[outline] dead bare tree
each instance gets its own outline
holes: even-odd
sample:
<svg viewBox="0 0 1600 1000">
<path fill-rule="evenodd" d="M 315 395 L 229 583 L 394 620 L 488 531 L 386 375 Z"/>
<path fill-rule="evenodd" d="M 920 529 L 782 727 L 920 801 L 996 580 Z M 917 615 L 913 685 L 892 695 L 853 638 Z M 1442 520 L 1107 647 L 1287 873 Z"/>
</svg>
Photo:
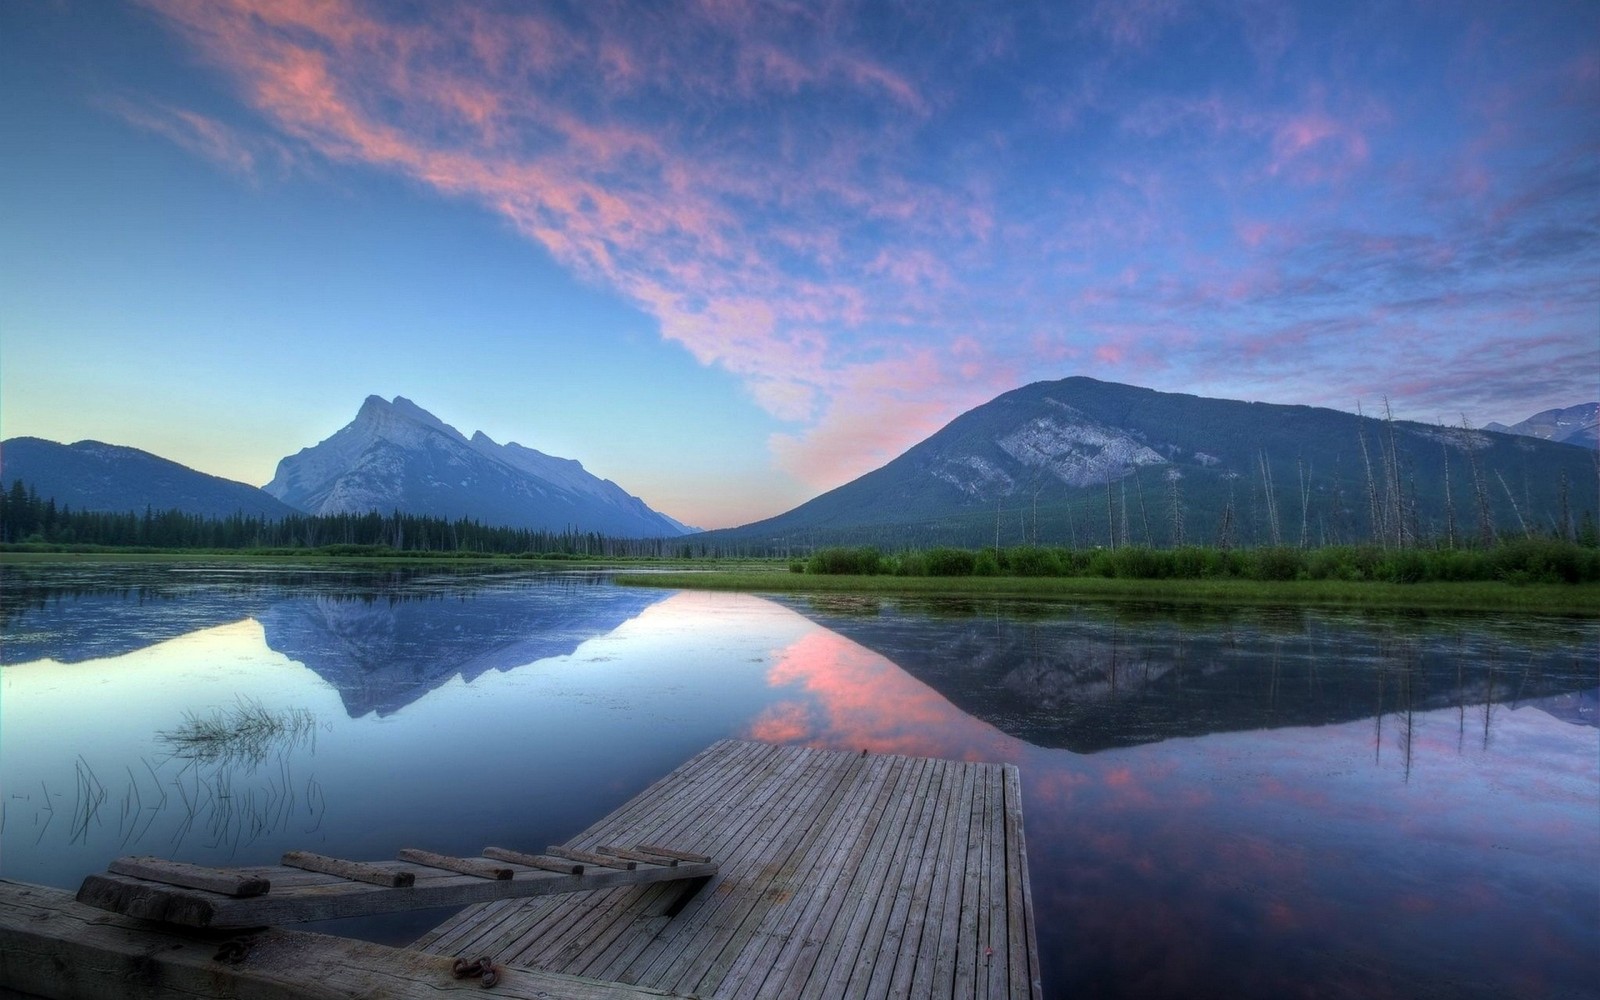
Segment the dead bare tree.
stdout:
<svg viewBox="0 0 1600 1000">
<path fill-rule="evenodd" d="M 1387 531 L 1383 520 L 1379 503 L 1377 489 L 1364 432 L 1364 419 L 1358 402 L 1358 437 L 1364 464 L 1369 505 L 1369 512 L 1372 538 L 1383 547 L 1387 548 Z"/>
<path fill-rule="evenodd" d="M 1258 459 L 1265 500 L 1265 505 L 1271 542 L 1274 547 L 1281 546 L 1282 542 L 1280 522 L 1270 467 L 1264 449 L 1258 452 Z"/>
<path fill-rule="evenodd" d="M 1174 548 L 1184 546 L 1185 522 L 1179 482 L 1181 474 L 1177 468 L 1168 469 L 1166 476 L 1168 484 L 1169 504 L 1169 514 L 1171 525 L 1170 536 Z"/>
<path fill-rule="evenodd" d="M 1480 542 L 1486 546 L 1492 546 L 1496 540 L 1496 535 L 1487 488 L 1472 440 L 1472 432 L 1464 413 L 1462 417 L 1463 446 L 1468 456 L 1478 512 Z"/>
<path fill-rule="evenodd" d="M 1302 506 L 1302 514 L 1299 546 L 1302 550 L 1309 547 L 1309 514 L 1310 492 L 1310 477 L 1303 455 L 1297 457 L 1297 468 Z"/>
<path fill-rule="evenodd" d="M 1525 521 L 1518 505 L 1513 495 L 1500 472 L 1496 470 L 1495 474 L 1507 496 L 1516 517 L 1525 537 L 1532 538 L 1532 533 Z"/>
<path fill-rule="evenodd" d="M 1456 513 L 1450 483 L 1450 467 L 1448 445 L 1442 443 L 1443 465 L 1443 482 L 1445 499 L 1446 543 L 1448 548 L 1453 549 L 1457 547 L 1457 534 Z"/>
</svg>

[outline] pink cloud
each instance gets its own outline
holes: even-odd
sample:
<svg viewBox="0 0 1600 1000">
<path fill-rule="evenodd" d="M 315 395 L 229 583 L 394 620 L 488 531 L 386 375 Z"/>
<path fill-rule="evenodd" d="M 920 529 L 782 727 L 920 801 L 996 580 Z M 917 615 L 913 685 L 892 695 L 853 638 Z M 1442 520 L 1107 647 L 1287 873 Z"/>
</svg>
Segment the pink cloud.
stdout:
<svg viewBox="0 0 1600 1000">
<path fill-rule="evenodd" d="M 294 161 L 294 157 L 282 144 L 253 136 L 246 136 L 217 119 L 186 109 L 159 104 L 139 104 L 126 99 L 106 102 L 110 110 L 135 126 L 163 136 L 182 148 L 243 176 L 255 179 L 264 167 L 271 166 L 281 170 Z"/>
</svg>

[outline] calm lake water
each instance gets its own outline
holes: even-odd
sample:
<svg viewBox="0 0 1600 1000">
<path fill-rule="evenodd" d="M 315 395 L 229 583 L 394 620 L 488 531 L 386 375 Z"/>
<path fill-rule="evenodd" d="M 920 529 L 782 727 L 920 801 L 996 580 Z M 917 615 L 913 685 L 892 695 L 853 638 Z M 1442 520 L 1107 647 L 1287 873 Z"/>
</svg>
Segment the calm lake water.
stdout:
<svg viewBox="0 0 1600 1000">
<path fill-rule="evenodd" d="M 1600 623 L 1594 620 L 1344 614 L 1327 612 L 769 596 L 619 588 L 595 574 L 79 566 L 0 570 L 0 876 L 72 888 L 117 855 L 141 852 L 208 864 L 269 863 L 295 847 L 356 859 L 389 857 L 404 846 L 471 854 L 488 844 L 535 849 L 565 840 L 716 739 L 734 737 L 824 747 L 1015 762 L 1019 767 L 1047 996 L 1600 996 Z M 437 911 L 323 927 L 400 944 L 443 918 Z M 194 741 L 208 722 L 237 723 L 253 711 L 283 724 L 278 731 Z"/>
</svg>

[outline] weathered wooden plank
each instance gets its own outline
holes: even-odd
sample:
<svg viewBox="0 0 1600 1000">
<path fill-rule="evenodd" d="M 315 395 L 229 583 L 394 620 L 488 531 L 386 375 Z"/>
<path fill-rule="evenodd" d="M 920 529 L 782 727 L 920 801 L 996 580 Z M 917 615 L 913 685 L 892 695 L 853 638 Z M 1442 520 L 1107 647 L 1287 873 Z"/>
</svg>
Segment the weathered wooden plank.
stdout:
<svg viewBox="0 0 1600 1000">
<path fill-rule="evenodd" d="M 1034 923 L 1026 843 L 1023 822 L 1020 771 L 1015 765 L 1006 764 L 1004 768 L 1004 786 L 1006 801 L 1006 823 L 1007 857 L 1006 861 L 1009 962 L 1011 973 L 1008 995 L 1015 998 L 1027 997 L 1033 1000 L 1041 1000 L 1043 991 Z"/>
<path fill-rule="evenodd" d="M 602 845 L 596 848 L 597 853 L 641 863 L 661 865 L 669 867 L 674 867 L 679 863 L 679 859 L 663 855 L 642 852 L 628 848 L 611 845 Z"/>
<path fill-rule="evenodd" d="M 413 848 L 405 848 L 400 850 L 397 856 L 399 860 L 412 864 L 451 871 L 486 879 L 497 880 L 511 880 L 515 875 L 515 869 L 493 865 L 481 860 L 455 857 Z"/>
<path fill-rule="evenodd" d="M 0 880 L 0 985 L 22 994 L 56 1000 L 166 1000 L 173 997 L 247 996 L 255 1000 L 343 1000 L 379 996 L 402 1000 L 432 1000 L 455 990 L 465 997 L 486 995 L 477 980 L 455 980 L 450 957 L 303 931 L 268 929 L 228 938 L 209 932 L 168 926 L 158 927 L 79 904 L 65 890 Z M 661 1000 L 662 991 L 543 971 L 503 967 L 493 995 L 512 1000 L 559 997 L 569 1000 Z M 230 953 L 218 952 L 223 941 L 229 941 Z"/>
<path fill-rule="evenodd" d="M 959 765 L 948 763 L 939 803 L 905 919 L 899 952 L 896 957 L 888 987 L 887 996 L 905 997 L 912 995 L 919 969 L 933 966 L 937 960 L 938 936 L 943 905 L 944 887 L 950 866 L 947 860 L 951 843 L 957 835 L 956 819 L 973 783 L 973 768 L 969 765 Z"/>
<path fill-rule="evenodd" d="M 753 1000 L 771 983 L 773 990 L 814 926 L 820 910 L 838 885 L 847 884 L 856 862 L 864 851 L 871 831 L 866 828 L 870 805 L 888 772 L 887 757 L 876 756 L 866 759 L 848 789 L 849 798 L 841 808 L 841 819 L 833 824 L 828 836 L 820 841 L 808 868 L 796 871 L 795 879 L 810 889 L 793 905 L 774 911 L 776 918 L 764 922 L 758 933 L 761 946 L 746 948 L 728 969 L 722 993 L 731 1000 Z"/>
<path fill-rule="evenodd" d="M 984 777 L 989 785 L 989 805 L 986 809 L 981 867 L 982 874 L 978 899 L 978 997 L 1002 997 L 1010 987 L 1010 977 L 1006 971 L 1011 951 L 1006 949 L 1005 886 L 1005 783 L 997 765 L 986 765 Z"/>
<path fill-rule="evenodd" d="M 490 846 L 483 849 L 482 855 L 491 859 L 509 862 L 523 866 L 567 874 L 583 874 L 584 865 L 570 860 L 541 855 L 530 854 L 497 847 Z"/>
<path fill-rule="evenodd" d="M 698 862 L 706 862 L 712 860 L 709 856 L 677 850 L 661 846 L 640 843 L 633 849 L 644 854 L 651 855 L 683 861 Z"/>
<path fill-rule="evenodd" d="M 933 777 L 923 796 L 913 838 L 908 847 L 899 878 L 893 886 L 884 886 L 885 894 L 879 908 L 883 913 L 881 931 L 870 934 L 864 944 L 869 947 L 875 937 L 880 941 L 877 954 L 872 964 L 870 976 L 860 988 L 868 996 L 888 996 L 904 951 L 915 956 L 920 935 L 920 912 L 913 915 L 914 904 L 920 899 L 925 902 L 928 882 L 932 875 L 931 867 L 925 863 L 930 854 L 937 852 L 942 826 L 937 822 L 944 800 L 946 781 L 956 782 L 955 767 L 936 760 Z M 850 988 L 855 988 L 864 978 L 865 967 L 859 964 Z"/>
<path fill-rule="evenodd" d="M 897 756 L 871 757 L 869 790 L 852 836 L 854 842 L 830 885 L 825 891 L 821 907 L 808 915 L 801 926 L 805 929 L 795 944 L 782 949 L 761 994 L 792 1000 L 808 989 L 814 981 L 820 986 L 831 970 L 839 945 L 832 933 L 840 927 L 845 907 L 861 889 L 860 874 L 866 859 L 871 857 L 887 833 L 889 813 L 886 805 L 895 798 L 897 786 L 906 779 L 908 758 Z"/>
<path fill-rule="evenodd" d="M 962 911 L 962 887 L 966 880 L 966 848 L 970 845 L 973 814 L 971 803 L 979 788 L 978 770 L 969 767 L 962 779 L 962 797 L 950 819 L 952 826 L 948 847 L 941 850 L 941 864 L 938 877 L 942 879 L 942 893 L 933 897 L 939 902 L 938 942 L 933 950 L 933 962 L 917 965 L 917 973 L 912 978 L 912 996 L 917 997 L 949 997 L 955 982 L 955 956 L 960 938 L 960 915 Z"/>
<path fill-rule="evenodd" d="M 793 782 L 776 782 L 754 802 L 752 811 L 761 817 L 738 853 L 747 873 L 745 893 L 711 893 L 700 898 L 701 905 L 686 909 L 672 927 L 646 949 L 623 978 L 678 992 L 692 991 L 699 969 L 726 945 L 748 907 L 760 905 L 767 892 L 782 889 L 773 885 L 774 868 L 782 865 L 785 828 L 792 817 L 809 815 L 831 786 L 827 776 L 837 768 L 836 756 L 810 750 L 805 753 L 805 770 Z M 752 865 L 743 860 L 760 857 L 766 865 Z"/>
<path fill-rule="evenodd" d="M 231 897 L 252 897 L 267 893 L 270 889 L 270 880 L 231 871 L 146 856 L 129 856 L 112 860 L 107 869 L 114 873 L 181 887 L 219 893 Z"/>
<path fill-rule="evenodd" d="M 667 809 L 652 817 L 650 826 L 635 828 L 644 837 L 667 839 L 674 843 L 716 843 L 718 850 L 745 840 L 745 831 L 757 820 L 755 810 L 738 811 L 738 802 L 748 802 L 763 782 L 774 780 L 770 768 L 786 759 L 798 763 L 796 755 L 785 756 L 778 748 L 768 747 L 757 757 L 730 757 L 725 782 L 721 784 L 721 794 L 713 799 L 707 808 L 678 812 Z M 663 910 L 644 924 L 636 925 L 617 919 L 582 957 L 583 963 L 561 967 L 569 969 L 582 968 L 597 978 L 618 978 L 657 936 L 667 931 L 667 910 Z M 694 901 L 680 898 L 670 902 L 685 910 Z M 715 884 L 701 891 L 717 892 Z"/>
<path fill-rule="evenodd" d="M 304 851 L 288 851 L 282 857 L 281 862 L 284 866 L 394 888 L 414 886 L 416 877 L 414 872 L 384 868 L 365 863 L 344 860 Z"/>
<path fill-rule="evenodd" d="M 147 881 L 109 873 L 88 877 L 79 893 L 90 893 L 87 904 L 150 920 L 164 921 L 191 927 L 231 928 L 264 926 L 435 907 L 458 906 L 495 900 L 574 892 L 664 881 L 710 877 L 717 871 L 717 864 L 684 864 L 675 869 L 653 867 L 636 871 L 590 870 L 579 876 L 540 871 L 518 873 L 513 879 L 496 880 L 463 874 L 419 881 L 411 888 L 395 889 L 331 878 L 327 884 L 248 898 L 235 898 L 155 884 Z"/>
<path fill-rule="evenodd" d="M 593 865 L 631 871 L 638 867 L 635 861 L 602 853 L 573 849 L 560 846 L 551 846 L 546 848 L 547 854 Z"/>
<path fill-rule="evenodd" d="M 919 808 L 928 801 L 928 784 L 940 762 L 918 758 L 917 782 L 907 791 L 907 799 L 895 804 L 901 821 L 894 831 L 894 836 L 873 861 L 866 879 L 873 891 L 862 893 L 861 906 L 856 907 L 853 930 L 829 977 L 830 981 L 838 983 L 837 998 L 863 994 L 882 955 L 883 932 L 893 905 L 893 893 L 914 847 Z"/>
<path fill-rule="evenodd" d="M 873 879 L 875 870 L 885 861 L 890 845 L 898 841 L 905 819 L 898 805 L 919 780 L 923 766 L 923 760 L 896 756 L 892 762 L 898 773 L 894 783 L 885 787 L 882 799 L 874 808 L 882 810 L 882 817 L 841 902 L 840 911 L 827 929 L 821 947 L 816 953 L 815 962 L 802 981 L 796 982 L 793 993 L 786 984 L 779 992 L 778 996 L 838 997 L 849 972 L 854 950 L 850 938 L 860 928 L 864 910 L 870 908 L 867 887 Z"/>
<path fill-rule="evenodd" d="M 771 824 L 774 812 L 764 805 L 770 801 L 790 801 L 799 790 L 806 787 L 805 775 L 818 759 L 814 751 L 802 750 L 789 754 L 767 753 L 751 763 L 750 783 L 742 794 L 723 795 L 701 818 L 707 832 L 726 841 L 707 846 L 721 856 L 725 851 L 728 857 L 722 864 L 741 870 L 749 851 L 759 842 L 760 831 Z M 701 931 L 705 925 L 706 908 L 710 900 L 729 895 L 714 884 L 709 892 L 696 896 L 675 919 L 647 941 L 635 941 L 627 948 L 628 962 L 609 961 L 607 978 L 656 983 L 650 972 L 661 962 L 702 947 Z M 658 825 L 671 826 L 670 814 L 658 818 Z"/>
<path fill-rule="evenodd" d="M 445 932 L 420 944 L 430 950 L 485 950 L 517 961 L 549 962 L 554 943 L 549 939 L 550 932 L 603 933 L 606 920 L 628 920 L 627 907 L 639 905 L 640 895 L 619 890 L 595 895 L 584 900 L 548 900 L 530 904 L 512 904 L 496 912 L 468 909 L 442 926 Z M 576 844 L 605 839 L 625 839 L 628 832 L 624 824 L 639 825 L 649 813 L 695 817 L 704 815 L 706 800 L 728 793 L 728 779 L 722 768 L 741 766 L 777 749 L 762 745 L 721 740 L 678 768 L 649 789 L 639 795 L 568 843 Z M 673 813 L 672 804 L 681 805 L 681 812 Z"/>
<path fill-rule="evenodd" d="M 947 997 L 958 986 L 963 997 L 1038 998 L 1035 952 L 1018 802 L 1006 788 L 1015 771 L 995 765 L 720 743 L 630 801 L 625 819 L 615 813 L 566 843 L 570 850 L 592 851 L 631 843 L 636 851 L 665 845 L 718 858 L 718 875 L 685 901 L 685 883 L 611 890 L 585 897 L 483 908 L 469 935 L 458 917 L 453 939 L 471 951 L 487 940 L 510 942 L 507 951 L 482 950 L 570 974 L 725 1000 L 810 997 Z"/>
<path fill-rule="evenodd" d="M 957 932 L 955 955 L 956 959 L 953 996 L 958 1000 L 971 1000 L 977 995 L 978 979 L 976 943 L 979 935 L 979 908 L 983 873 L 981 868 L 986 832 L 984 823 L 987 805 L 988 784 L 980 773 L 970 809 L 970 824 L 963 869 L 959 915 L 956 922 Z"/>
<path fill-rule="evenodd" d="M 853 787 L 866 766 L 866 757 L 826 755 L 833 768 L 828 775 L 825 795 L 813 800 L 813 805 L 793 815 L 781 834 L 781 847 L 767 855 L 770 859 L 762 868 L 762 873 L 772 872 L 768 888 L 753 895 L 753 901 L 729 910 L 729 930 L 678 973 L 672 987 L 680 992 L 699 994 L 713 992 L 724 980 L 741 953 L 758 942 L 769 919 L 788 910 L 801 908 L 807 888 L 801 872 L 809 870 L 811 856 L 822 846 L 824 837 L 837 832 L 836 820 Z M 657 984 L 667 986 L 666 979 Z"/>
</svg>

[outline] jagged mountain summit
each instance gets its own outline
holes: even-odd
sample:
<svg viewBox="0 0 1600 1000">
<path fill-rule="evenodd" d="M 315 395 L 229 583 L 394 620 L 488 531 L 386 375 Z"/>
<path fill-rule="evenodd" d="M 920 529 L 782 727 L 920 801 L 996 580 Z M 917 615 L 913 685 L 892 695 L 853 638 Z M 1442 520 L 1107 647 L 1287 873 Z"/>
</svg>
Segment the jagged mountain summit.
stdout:
<svg viewBox="0 0 1600 1000">
<path fill-rule="evenodd" d="M 1074 377 L 1020 387 L 968 412 L 886 465 L 774 518 L 708 534 L 707 539 L 777 548 L 856 543 L 880 546 L 1098 545 L 1410 543 L 1428 538 L 1474 539 L 1489 534 L 1567 531 L 1595 512 L 1593 455 L 1579 448 L 1521 436 L 1380 419 L 1330 409 L 1208 398 Z"/>
<path fill-rule="evenodd" d="M 254 486 L 213 476 L 136 448 L 86 440 L 68 445 L 33 437 L 16 437 L 0 443 L 0 480 L 10 483 L 21 480 L 42 497 L 77 511 L 132 512 L 180 510 L 184 513 L 222 519 L 240 513 L 276 521 L 297 511 Z"/>
<path fill-rule="evenodd" d="M 1530 436 L 1544 440 L 1570 444 L 1593 449 L 1600 448 L 1600 403 L 1591 402 L 1562 408 L 1548 409 L 1510 426 L 1492 422 L 1486 425 L 1487 430 Z"/>
<path fill-rule="evenodd" d="M 369 395 L 354 420 L 323 442 L 282 459 L 265 491 L 292 506 L 317 515 L 393 511 L 452 519 L 467 517 L 488 525 L 555 531 L 574 530 L 620 537 L 672 537 L 691 529 L 656 511 L 612 482 L 591 475 L 576 461 L 553 457 L 514 443 L 500 445 L 480 432 L 469 438 L 403 396 L 390 401 Z"/>
</svg>

